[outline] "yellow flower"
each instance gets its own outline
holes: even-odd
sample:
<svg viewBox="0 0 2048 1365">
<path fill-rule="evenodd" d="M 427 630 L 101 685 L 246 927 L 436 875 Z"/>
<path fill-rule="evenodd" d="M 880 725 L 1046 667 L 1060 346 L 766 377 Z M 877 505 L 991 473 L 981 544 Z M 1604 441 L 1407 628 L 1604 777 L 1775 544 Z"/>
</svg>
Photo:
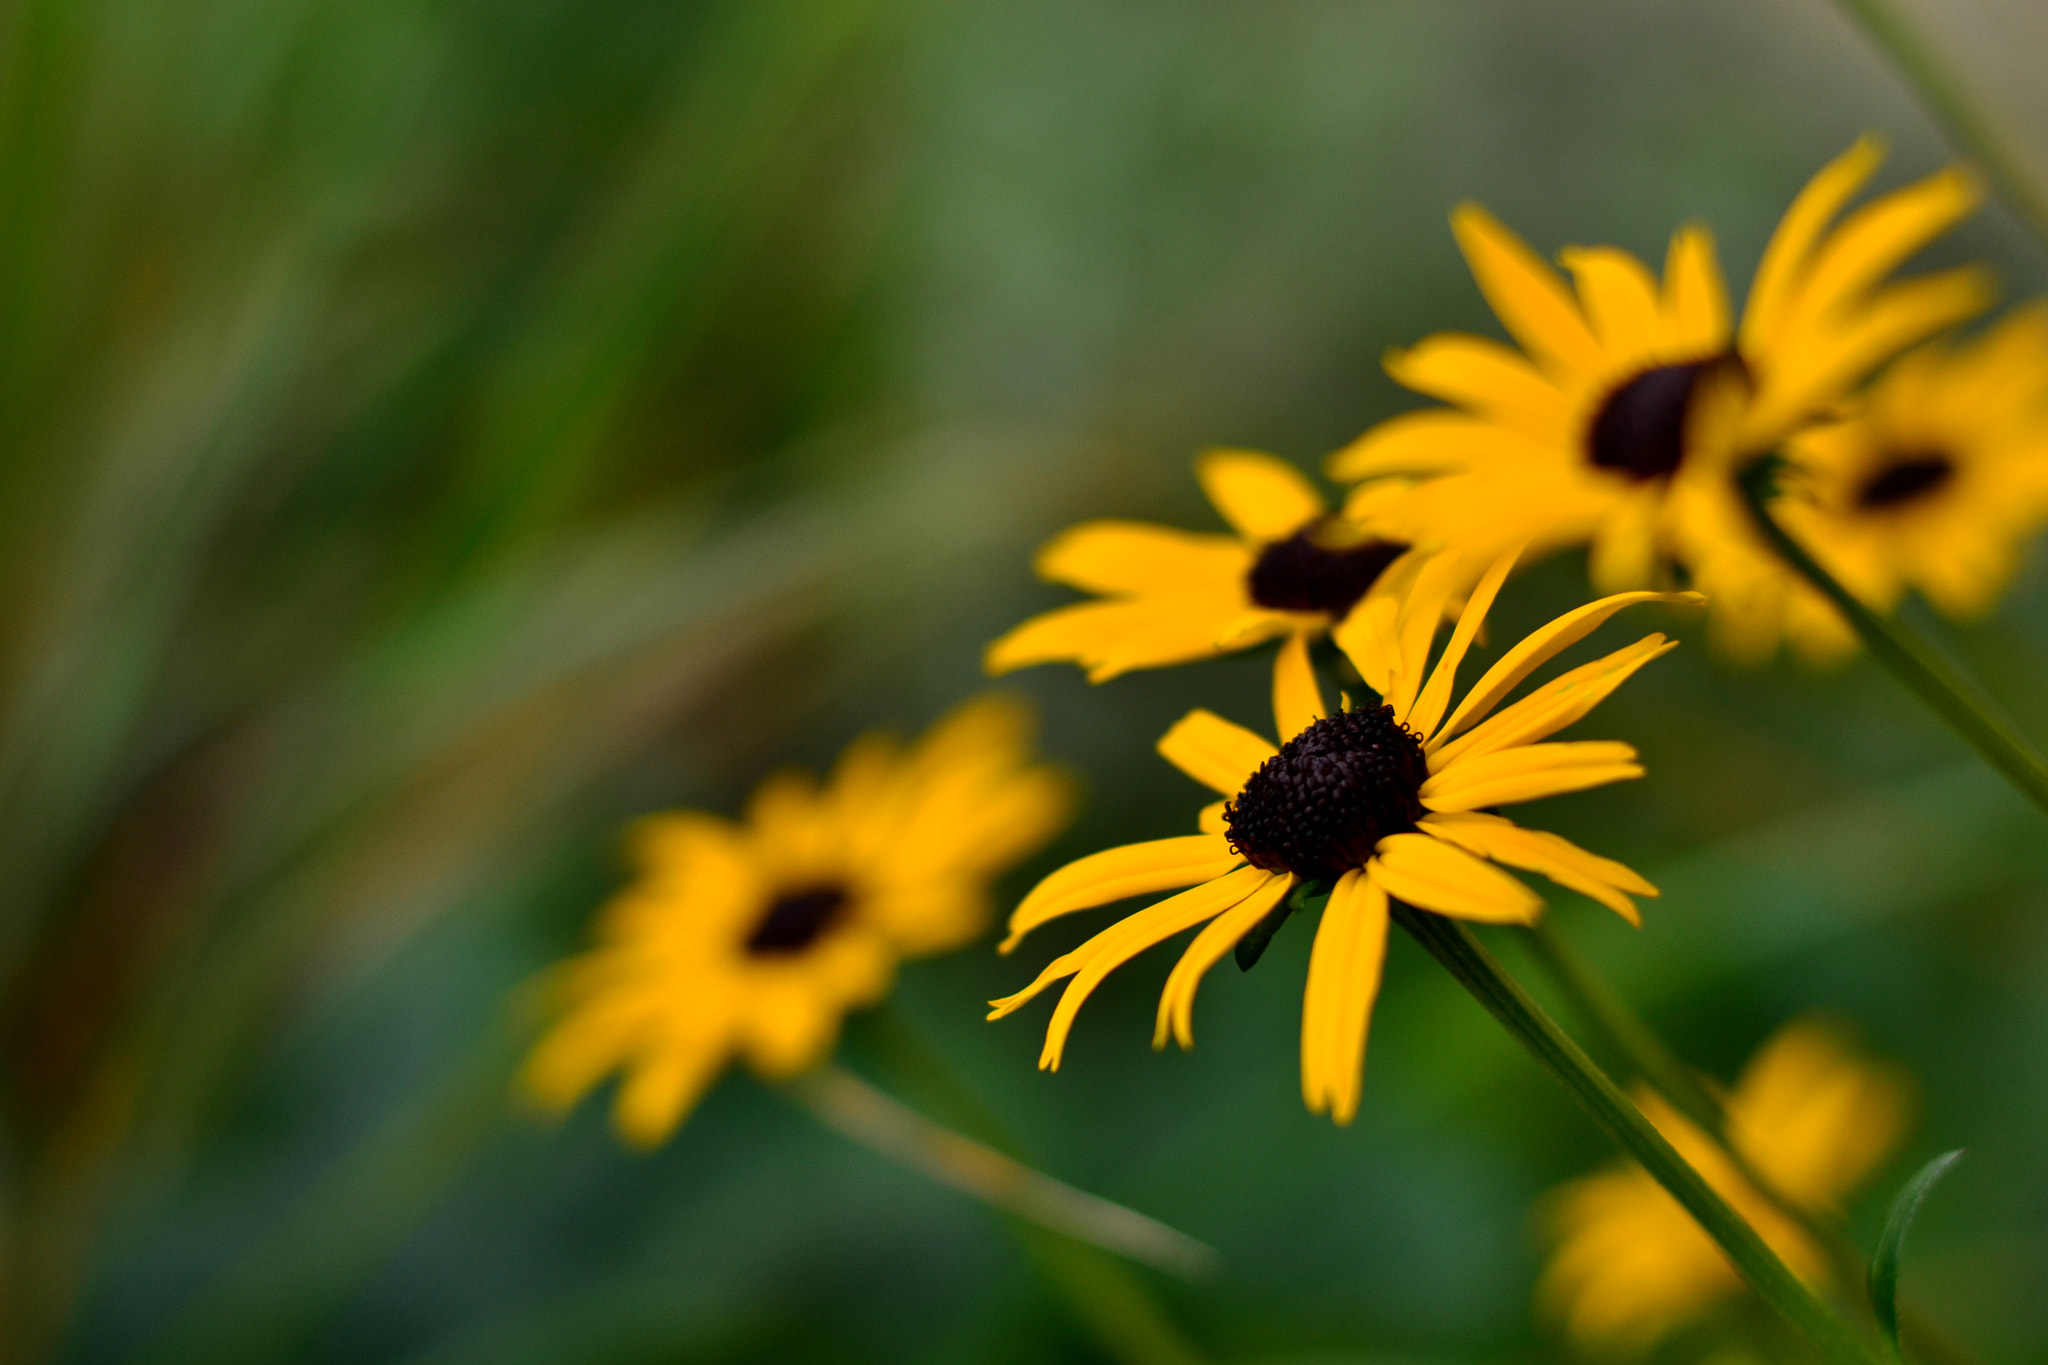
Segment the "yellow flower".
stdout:
<svg viewBox="0 0 2048 1365">
<path fill-rule="evenodd" d="M 1198 534 L 1147 523 L 1097 520 L 1071 528 L 1041 549 L 1035 564 L 1041 577 L 1099 595 L 1103 599 L 1059 608 L 1025 622 L 989 646 L 984 663 L 992 674 L 1046 662 L 1075 661 L 1097 683 L 1131 670 L 1189 662 L 1286 636 L 1320 633 L 1342 618 L 1410 547 L 1404 524 L 1403 482 L 1385 480 L 1371 497 L 1355 498 L 1346 518 L 1337 518 L 1302 473 L 1272 456 L 1246 451 L 1212 451 L 1196 462 L 1197 478 L 1234 535 Z"/>
<path fill-rule="evenodd" d="M 796 1075 L 828 1055 L 845 1012 L 886 995 L 898 960 L 950 950 L 980 934 L 990 918 L 989 879 L 1043 844 L 1065 821 L 1071 800 L 1065 780 L 1030 761 L 1028 710 L 1009 698 L 987 697 L 963 705 L 907 749 L 883 735 L 866 735 L 847 750 L 823 789 L 804 774 L 778 775 L 755 790 L 743 824 L 700 812 L 667 812 L 641 820 L 632 832 L 631 855 L 639 875 L 601 912 L 597 947 L 557 968 L 553 983 L 562 1016 L 534 1048 L 520 1076 L 525 1092 L 551 1110 L 564 1111 L 612 1071 L 624 1072 L 613 1115 L 622 1136 L 647 1147 L 668 1136 L 733 1055 L 771 1079 Z"/>
<path fill-rule="evenodd" d="M 1729 477 L 1737 459 L 1775 446 L 1790 430 L 1834 405 L 1864 375 L 1898 351 L 1987 305 L 1990 289 L 1979 271 L 1967 267 L 1900 282 L 1883 282 L 1890 270 L 1973 208 L 1979 193 L 1970 177 L 1953 168 L 1869 203 L 1828 227 L 1883 156 L 1867 138 L 1823 170 L 1797 197 L 1765 251 L 1739 327 L 1732 326 L 1721 273 L 1706 229 L 1690 226 L 1673 236 L 1661 284 L 1640 261 L 1612 247 L 1572 248 L 1561 253 L 1572 287 L 1483 209 L 1467 204 L 1453 214 L 1452 227 L 1483 293 L 1520 350 L 1477 336 L 1442 333 L 1389 357 L 1386 368 L 1402 384 L 1456 405 L 1395 417 L 1330 458 L 1330 477 L 1348 482 L 1397 473 L 1442 475 L 1417 491 L 1416 517 L 1442 535 L 1555 547 L 1589 542 L 1591 577 L 1602 591 L 1644 586 L 1671 557 L 1685 563 L 1733 538 L 1757 544 Z"/>
<path fill-rule="evenodd" d="M 1570 1182 L 1550 1195 L 1545 1218 L 1558 1245 L 1538 1287 L 1539 1303 L 1582 1348 L 1648 1351 L 1661 1337 L 1742 1290 L 1742 1281 L 1716 1245 L 1676 1201 L 1639 1167 L 1630 1164 Z M 1830 1211 L 1891 1153 L 1906 1123 L 1909 1087 L 1901 1072 L 1859 1056 L 1837 1030 L 1811 1018 L 1788 1024 L 1757 1052 L 1726 1101 L 1731 1140 L 1751 1166 L 1785 1198 L 1813 1212 Z M 1722 1150 L 1699 1129 L 1652 1094 L 1640 1092 L 1636 1102 L 1677 1150 L 1758 1232 L 1796 1274 L 1813 1283 L 1826 1278 L 1827 1259 L 1807 1234 L 1754 1187 Z"/>
<path fill-rule="evenodd" d="M 1631 895 L 1657 894 L 1637 873 L 1550 834 L 1519 828 L 1490 808 L 1641 776 L 1636 751 L 1622 742 L 1541 743 L 1586 714 L 1638 668 L 1674 646 L 1657 633 L 1558 678 L 1504 709 L 1495 709 L 1532 672 L 1632 602 L 1698 600 L 1696 594 L 1631 593 L 1609 597 L 1562 616 L 1509 650 L 1452 706 L 1454 676 L 1516 556 L 1498 559 L 1478 581 L 1433 671 L 1424 667 L 1447 603 L 1464 575 L 1452 554 L 1404 565 L 1387 596 L 1376 596 L 1336 628 L 1335 640 L 1383 702 L 1328 712 L 1299 633 L 1284 643 L 1275 670 L 1274 707 L 1282 748 L 1203 709 L 1188 713 L 1158 744 L 1165 759 L 1226 797 L 1200 813 L 1200 834 L 1119 847 L 1079 860 L 1042 881 L 1013 912 L 1003 950 L 1051 918 L 1133 896 L 1191 887 L 1123 919 L 1050 964 L 1027 989 L 993 1004 L 991 1019 L 1007 1015 L 1060 979 L 1072 977 L 1054 1012 L 1039 1065 L 1055 1070 L 1079 1007 L 1115 966 L 1182 931 L 1204 925 L 1173 969 L 1158 1006 L 1155 1047 L 1171 1036 L 1190 1047 L 1194 994 L 1205 972 L 1284 905 L 1297 884 L 1332 884 L 1312 952 L 1304 1002 L 1301 1055 L 1304 1096 L 1310 1109 L 1346 1124 L 1356 1113 L 1369 1015 L 1378 988 L 1391 897 L 1435 913 L 1482 922 L 1529 922 L 1542 908 L 1537 895 L 1491 862 L 1537 871 L 1636 920 Z"/>
<path fill-rule="evenodd" d="M 1773 508 L 1780 520 L 1848 590 L 1878 611 L 1890 612 L 1909 588 L 1954 618 L 1982 614 L 2011 578 L 2022 543 L 2048 523 L 2048 307 L 2037 305 L 2017 312 L 1972 345 L 1928 345 L 1898 361 L 1845 419 L 1795 435 L 1788 444 L 1787 494 Z M 1779 629 L 1806 654 L 1825 658 L 1853 647 L 1847 625 L 1823 597 L 1774 560 L 1755 562 L 1730 557 L 1733 563 L 1705 565 L 1708 591 L 1730 593 L 1752 605 L 1751 652 L 1768 652 Z"/>
</svg>

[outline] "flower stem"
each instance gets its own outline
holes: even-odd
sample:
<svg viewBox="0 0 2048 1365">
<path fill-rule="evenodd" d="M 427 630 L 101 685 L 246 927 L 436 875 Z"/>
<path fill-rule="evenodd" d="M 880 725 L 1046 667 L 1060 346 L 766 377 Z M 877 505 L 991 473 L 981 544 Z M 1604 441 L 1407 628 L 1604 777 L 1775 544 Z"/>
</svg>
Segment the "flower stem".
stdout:
<svg viewBox="0 0 2048 1365">
<path fill-rule="evenodd" d="M 1789 1197 L 1758 1169 L 1732 1139 L 1727 1111 L 1719 1099 L 1617 991 L 1567 942 L 1547 917 L 1528 927 L 1528 939 L 1538 960 L 1581 1017 L 1637 1073 L 1680 1112 L 1712 1137 L 1750 1184 L 1824 1247 L 1846 1284 L 1860 1283 L 1867 1274 L 1862 1255 L 1839 1224 Z"/>
<path fill-rule="evenodd" d="M 1002 1220 L 1046 1289 L 1059 1300 L 1107 1358 L 1123 1365 L 1204 1365 L 1208 1358 L 1190 1338 L 1133 1267 L 1099 1246 L 1005 1209 Z M 852 1039 L 888 1071 L 893 1082 L 913 1094 L 919 1102 L 989 1146 L 1020 1153 L 1021 1147 L 970 1086 L 887 1001 L 855 1017 Z M 1214 1252 L 1187 1238 L 1200 1265 L 1189 1263 L 1181 1268 L 1203 1274 L 1213 1264 Z"/>
<path fill-rule="evenodd" d="M 1968 87 L 1917 34 L 1910 20 L 1892 0 L 1839 0 L 1840 7 L 1907 78 L 1947 137 L 1983 171 L 2001 197 L 2043 245 L 2048 245 L 2048 194 L 2044 194 L 2031 167 L 1989 115 L 1972 98 Z"/>
<path fill-rule="evenodd" d="M 1395 901 L 1392 912 L 1396 921 L 1445 967 L 1570 1092 L 1604 1130 L 1694 1217 L 1760 1297 L 1798 1330 L 1834 1365 L 1878 1365 L 1883 1358 L 1803 1284 L 1740 1215 L 1707 1184 L 1624 1094 L 1520 987 L 1466 928 L 1459 923 Z"/>
<path fill-rule="evenodd" d="M 1839 608 L 1870 652 L 2043 812 L 2048 814 L 2048 766 L 1977 686 L 1898 619 L 1879 614 L 1845 589 L 1770 515 L 1767 505 L 1780 463 L 1774 456 L 1755 461 L 1737 479 L 1758 528 L 1782 558 Z"/>
<path fill-rule="evenodd" d="M 783 1086 L 828 1127 L 913 1171 L 1041 1227 L 1190 1280 L 1202 1279 L 1214 1271 L 1216 1255 L 1212 1248 L 1134 1210 L 1053 1179 L 989 1146 L 934 1122 L 897 1101 L 843 1067 L 828 1062 Z"/>
</svg>

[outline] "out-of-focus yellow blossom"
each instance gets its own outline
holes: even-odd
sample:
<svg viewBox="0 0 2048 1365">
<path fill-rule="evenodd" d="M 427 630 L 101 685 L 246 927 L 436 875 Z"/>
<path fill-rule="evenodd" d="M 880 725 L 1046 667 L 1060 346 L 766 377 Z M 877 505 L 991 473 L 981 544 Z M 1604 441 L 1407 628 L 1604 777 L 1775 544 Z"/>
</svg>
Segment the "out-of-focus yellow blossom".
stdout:
<svg viewBox="0 0 2048 1365">
<path fill-rule="evenodd" d="M 1776 516 L 1839 582 L 1874 609 L 1890 613 L 1907 590 L 1915 590 L 1949 617 L 1968 618 L 1985 612 L 2010 580 L 2024 543 L 2048 522 L 2048 306 L 2036 305 L 2016 312 L 1976 341 L 1965 345 L 1930 344 L 1899 360 L 1844 419 L 1802 432 L 1788 441 L 1785 493 L 1772 508 Z M 1745 642 L 1753 653 L 1769 651 L 1775 626 L 1805 654 L 1825 661 L 1854 647 L 1847 624 L 1815 590 L 1775 560 L 1751 558 L 1707 568 L 1705 588 L 1749 602 L 1755 638 Z"/>
<path fill-rule="evenodd" d="M 1731 478 L 1738 465 L 1837 405 L 1866 374 L 1905 348 L 1987 306 L 1991 290 L 1981 270 L 1966 267 L 1902 281 L 1886 280 L 1893 268 L 1975 207 L 1979 191 L 1970 176 L 1954 168 L 1877 199 L 1835 221 L 1883 156 L 1866 138 L 1820 172 L 1797 197 L 1768 244 L 1738 326 L 1733 322 L 1711 239 L 1703 227 L 1685 227 L 1672 239 L 1661 283 L 1633 256 L 1610 247 L 1570 248 L 1560 254 L 1570 285 L 1500 223 L 1473 204 L 1459 207 L 1451 223 L 1481 289 L 1519 348 L 1471 335 L 1439 334 L 1389 357 L 1386 368 L 1400 383 L 1455 405 L 1408 414 L 1384 423 L 1329 459 L 1330 477 L 1348 481 L 1399 475 L 1436 476 L 1415 491 L 1410 510 L 1421 531 L 1476 544 L 1529 542 L 1538 549 L 1589 544 L 1592 581 L 1602 592 L 1650 586 L 1672 560 L 1694 571 L 1721 554 L 1767 556 Z M 1735 604 L 1710 591 L 1718 634 Z"/>
<path fill-rule="evenodd" d="M 825 1059 L 845 1013 L 886 995 L 898 960 L 955 949 L 982 932 L 992 916 L 989 880 L 1040 846 L 1065 822 L 1072 801 L 1066 780 L 1031 760 L 1029 711 L 1013 698 L 985 697 L 961 706 L 908 748 L 878 733 L 850 745 L 825 786 L 795 772 L 770 779 L 754 792 L 743 823 L 700 812 L 670 812 L 644 818 L 633 829 L 629 849 L 638 874 L 601 912 L 597 947 L 557 968 L 550 986 L 561 1015 L 532 1051 L 520 1077 L 525 1092 L 549 1110 L 564 1111 L 611 1072 L 624 1072 L 613 1113 L 619 1132 L 635 1145 L 652 1146 L 670 1133 L 735 1054 L 770 1079 L 792 1077 Z"/>
<path fill-rule="evenodd" d="M 1333 638 L 1381 700 L 1329 710 L 1311 667 L 1306 640 L 1296 633 L 1282 647 L 1275 670 L 1274 711 L 1281 747 L 1204 709 L 1190 712 L 1159 742 L 1161 756 L 1224 797 L 1200 813 L 1199 834 L 1118 847 L 1077 861 L 1045 878 L 1012 913 L 1004 951 L 1049 919 L 1136 896 L 1189 887 L 1110 926 L 1052 963 L 1024 990 L 993 1003 L 992 1019 L 1009 1014 L 1063 978 L 1072 977 L 1054 1011 L 1039 1066 L 1056 1070 L 1079 1007 L 1116 966 L 1177 934 L 1202 925 L 1168 978 L 1158 1008 L 1154 1044 L 1191 1046 L 1194 996 L 1205 973 L 1271 916 L 1285 916 L 1289 894 L 1301 883 L 1330 887 L 1312 949 L 1303 1007 L 1300 1072 L 1307 1106 L 1347 1124 L 1357 1112 L 1370 1013 L 1379 987 L 1392 898 L 1435 913 L 1476 922 L 1528 923 L 1542 910 L 1541 899 L 1496 864 L 1533 871 L 1600 901 L 1635 923 L 1633 896 L 1657 892 L 1632 870 L 1547 833 L 1520 828 L 1493 808 L 1640 777 L 1636 751 L 1624 742 L 1544 742 L 1588 713 L 1634 672 L 1675 645 L 1656 633 L 1501 705 L 1531 673 L 1631 603 L 1698 598 L 1641 592 L 1611 596 L 1560 617 L 1506 651 L 1453 706 L 1456 674 L 1516 557 L 1505 554 L 1480 577 L 1433 669 L 1428 658 L 1448 604 L 1465 578 L 1459 555 L 1447 553 L 1389 569 L 1386 595 L 1374 597 L 1336 627 Z"/>
<path fill-rule="evenodd" d="M 1076 662 L 1097 683 L 1126 672 L 1207 658 L 1282 637 L 1320 634 L 1344 617 L 1412 546 L 1405 480 L 1384 480 L 1353 496 L 1345 516 L 1334 516 L 1320 493 L 1297 469 L 1267 454 L 1212 450 L 1195 463 L 1201 486 L 1233 534 L 1200 534 L 1148 523 L 1104 520 L 1075 525 L 1046 545 L 1036 558 L 1040 576 L 1096 595 L 1100 599 L 1055 609 L 1021 624 L 988 647 L 985 664 L 992 674 L 1048 662 Z"/>
<path fill-rule="evenodd" d="M 1571 1182 L 1550 1195 L 1544 1217 L 1557 1246 L 1538 1288 L 1539 1305 L 1583 1349 L 1640 1352 L 1742 1289 L 1742 1282 L 1719 1248 L 1682 1207 L 1640 1167 L 1629 1164 Z M 1787 1025 L 1757 1052 L 1726 1100 L 1731 1142 L 1780 1195 L 1808 1210 L 1830 1211 L 1892 1152 L 1907 1122 L 1910 1088 L 1902 1072 L 1858 1054 L 1837 1028 L 1812 1018 Z M 1717 1144 L 1653 1093 L 1638 1092 L 1637 1103 L 1684 1158 L 1747 1220 L 1795 1273 L 1812 1283 L 1826 1279 L 1827 1260 L 1808 1234 L 1752 1185 Z"/>
</svg>

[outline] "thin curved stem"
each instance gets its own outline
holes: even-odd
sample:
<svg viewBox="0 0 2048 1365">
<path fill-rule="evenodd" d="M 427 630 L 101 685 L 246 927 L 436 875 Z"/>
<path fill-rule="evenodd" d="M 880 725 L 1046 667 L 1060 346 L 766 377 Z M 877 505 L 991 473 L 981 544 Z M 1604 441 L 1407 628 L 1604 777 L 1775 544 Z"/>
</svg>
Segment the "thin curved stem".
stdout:
<svg viewBox="0 0 2048 1365">
<path fill-rule="evenodd" d="M 1863 1256 L 1839 1223 L 1788 1197 L 1753 1164 L 1729 1133 L 1729 1117 L 1722 1102 L 1617 991 L 1566 941 L 1547 917 L 1526 930 L 1535 955 L 1576 1011 L 1659 1094 L 1716 1141 L 1738 1171 L 1783 1213 L 1796 1222 L 1827 1251 L 1846 1284 L 1861 1283 L 1867 1272 Z"/>
<path fill-rule="evenodd" d="M 1044 1286 L 1064 1305 L 1107 1357 L 1124 1365 L 1204 1365 L 1208 1359 L 1130 1265 L 1097 1245 L 1004 1208 L 1002 1219 Z M 886 1000 L 854 1019 L 854 1035 L 890 1073 L 893 1081 L 915 1093 L 917 1100 L 989 1147 L 1021 1153 L 1023 1149 L 979 1097 Z M 1194 1254 L 1179 1273 L 1205 1273 L 1215 1254 L 1200 1243 L 1186 1239 Z"/>
<path fill-rule="evenodd" d="M 1996 191 L 2044 247 L 2048 245 L 2048 199 L 2033 168 L 1991 116 L 1972 96 L 1968 83 L 1957 76 L 1916 31 L 1912 23 L 1892 0 L 1838 0 L 1839 6 L 1885 54 L 1916 89 L 1929 112 L 1951 142 L 1981 169 Z"/>
<path fill-rule="evenodd" d="M 1572 1094 L 1598 1124 L 1692 1215 L 1761 1298 L 1807 1338 L 1833 1365 L 1882 1365 L 1882 1356 L 1801 1282 L 1746 1221 L 1693 1169 L 1604 1072 L 1564 1033 L 1462 924 L 1395 902 L 1393 918 L 1428 951 Z"/>
<path fill-rule="evenodd" d="M 1840 610 L 1872 654 L 2043 812 L 2048 814 L 2048 766 L 1980 688 L 1898 619 L 1879 614 L 1848 591 L 1811 556 L 1770 514 L 1767 506 L 1781 462 L 1774 456 L 1755 461 L 1739 476 L 1738 485 L 1759 530 L 1782 558 Z"/>
<path fill-rule="evenodd" d="M 827 1126 L 901 1165 L 1031 1223 L 1194 1282 L 1213 1274 L 1217 1255 L 1212 1248 L 1135 1210 L 1061 1182 L 987 1145 L 930 1120 L 839 1065 L 829 1062 L 783 1086 Z"/>
</svg>

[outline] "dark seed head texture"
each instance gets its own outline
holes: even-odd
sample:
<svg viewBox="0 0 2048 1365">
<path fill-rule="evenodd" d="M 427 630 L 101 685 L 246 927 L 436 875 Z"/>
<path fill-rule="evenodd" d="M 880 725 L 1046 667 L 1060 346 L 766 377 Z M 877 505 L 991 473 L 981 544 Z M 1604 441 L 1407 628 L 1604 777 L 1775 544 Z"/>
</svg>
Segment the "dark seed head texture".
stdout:
<svg viewBox="0 0 2048 1365">
<path fill-rule="evenodd" d="M 850 901 L 848 892 L 839 886 L 819 886 L 783 894 L 771 904 L 744 945 L 748 953 L 757 956 L 789 955 L 805 950 L 840 918 Z"/>
<path fill-rule="evenodd" d="M 1410 548 L 1407 544 L 1374 539 L 1352 546 L 1330 546 L 1318 541 L 1319 526 L 1313 524 L 1285 540 L 1266 545 L 1249 573 L 1248 593 L 1257 605 L 1275 610 L 1325 613 L 1341 619 L 1369 589 L 1386 568 Z"/>
<path fill-rule="evenodd" d="M 1857 501 L 1859 507 L 1870 510 L 1895 508 L 1935 492 L 1952 479 L 1955 472 L 1955 463 L 1942 454 L 1921 452 L 1895 458 L 1866 480 L 1858 492 Z"/>
<path fill-rule="evenodd" d="M 1640 480 L 1667 477 L 1677 471 L 1684 457 L 1687 419 L 1693 395 L 1702 376 L 1728 361 L 1722 356 L 1693 362 L 1658 366 L 1640 372 L 1609 393 L 1592 423 L 1590 459 L 1594 465 Z"/>
<path fill-rule="evenodd" d="M 1421 740 L 1396 721 L 1390 705 L 1350 710 L 1321 720 L 1289 741 L 1257 770 L 1224 813 L 1231 847 L 1249 863 L 1266 870 L 1328 880 L 1363 864 L 1383 836 L 1414 830 L 1424 811 L 1418 792 L 1428 773 Z"/>
</svg>

